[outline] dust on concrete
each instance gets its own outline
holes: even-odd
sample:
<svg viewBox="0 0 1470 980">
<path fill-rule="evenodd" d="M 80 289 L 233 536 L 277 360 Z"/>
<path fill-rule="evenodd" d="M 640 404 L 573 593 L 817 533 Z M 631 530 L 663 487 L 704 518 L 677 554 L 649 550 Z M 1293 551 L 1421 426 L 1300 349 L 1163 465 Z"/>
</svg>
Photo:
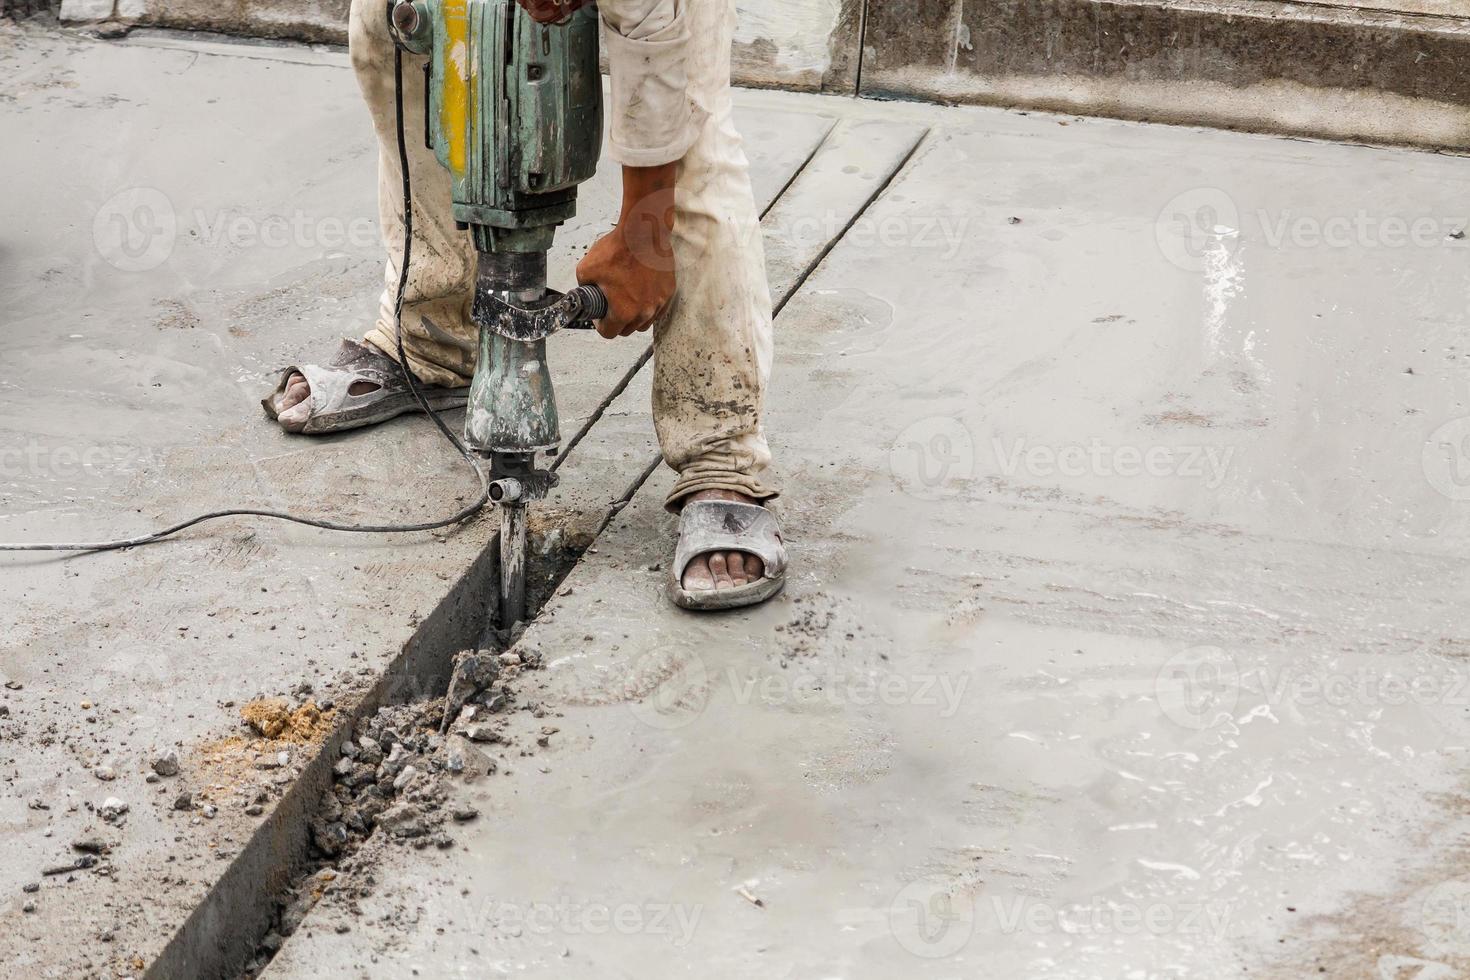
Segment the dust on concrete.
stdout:
<svg viewBox="0 0 1470 980">
<path fill-rule="evenodd" d="M 286 700 L 261 698 L 248 702 L 240 710 L 242 720 L 260 735 L 269 740 L 298 744 L 319 741 L 330 732 L 336 709 L 322 710 L 315 701 L 309 700 L 294 708 Z"/>
<path fill-rule="evenodd" d="M 1281 943 L 1283 956 L 1256 975 L 1273 980 L 1315 975 L 1352 980 L 1470 977 L 1470 934 L 1465 925 L 1465 914 L 1470 905 L 1470 846 L 1465 845 L 1470 799 L 1470 781 L 1462 780 L 1458 791 L 1432 797 L 1439 816 L 1414 837 L 1419 856 L 1389 887 L 1352 893 L 1338 909 L 1322 912 L 1286 905 L 1281 911 L 1293 921 Z"/>
</svg>

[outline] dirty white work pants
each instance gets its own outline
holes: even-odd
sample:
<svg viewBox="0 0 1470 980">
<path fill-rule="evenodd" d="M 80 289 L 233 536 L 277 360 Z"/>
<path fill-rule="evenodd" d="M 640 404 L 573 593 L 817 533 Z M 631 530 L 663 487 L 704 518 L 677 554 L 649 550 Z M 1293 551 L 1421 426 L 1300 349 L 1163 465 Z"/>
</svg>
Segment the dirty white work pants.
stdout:
<svg viewBox="0 0 1470 980">
<path fill-rule="evenodd" d="M 706 489 L 735 490 L 764 501 L 777 495 L 768 475 L 770 454 L 762 427 L 763 401 L 772 358 L 772 309 L 759 223 L 741 140 L 734 127 L 730 83 L 730 56 L 735 17 L 734 0 L 682 0 L 688 36 L 681 68 L 687 73 L 688 133 L 678 172 L 674 245 L 678 292 L 668 315 L 654 327 L 655 371 L 652 412 L 664 457 L 680 476 L 668 500 L 673 509 L 688 495 Z M 476 256 L 468 234 L 454 227 L 449 176 L 421 139 L 407 140 L 414 191 L 414 242 L 403 319 L 405 350 L 415 375 L 425 383 L 463 387 L 473 374 L 478 339 L 470 315 Z M 350 24 L 350 54 L 380 141 L 380 217 L 388 259 L 377 323 L 365 340 L 396 359 L 393 307 L 402 255 L 401 184 L 394 119 L 393 48 L 382 0 L 352 0 Z M 630 104 L 647 104 L 636 91 L 658 91 L 660 78 L 637 77 L 657 69 L 657 60 L 630 53 L 620 34 L 608 48 L 613 82 L 613 155 L 637 166 L 656 165 L 656 148 L 639 148 L 637 126 L 630 137 L 619 121 L 618 91 L 633 91 Z M 406 133 L 423 133 L 423 58 L 406 55 L 404 68 Z M 603 0 L 601 7 L 607 33 L 636 28 L 641 14 L 626 15 L 629 8 L 678 4 L 679 0 Z M 685 80 L 663 78 L 683 88 Z M 639 343 L 635 337 L 611 343 Z"/>
</svg>

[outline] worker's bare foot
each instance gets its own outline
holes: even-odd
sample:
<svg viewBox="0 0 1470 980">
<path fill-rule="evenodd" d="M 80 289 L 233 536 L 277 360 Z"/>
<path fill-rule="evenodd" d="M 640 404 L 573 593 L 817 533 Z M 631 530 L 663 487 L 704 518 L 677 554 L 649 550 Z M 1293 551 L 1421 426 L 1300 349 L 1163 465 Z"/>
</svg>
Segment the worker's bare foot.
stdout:
<svg viewBox="0 0 1470 980">
<path fill-rule="evenodd" d="M 329 366 L 304 365 L 284 371 L 274 391 L 262 402 L 265 412 L 288 432 L 314 434 L 337 432 L 373 425 L 421 408 L 402 369 L 395 361 L 370 346 L 345 340 L 340 351 Z M 465 406 L 468 388 L 447 388 L 420 383 L 419 391 L 436 412 Z"/>
<path fill-rule="evenodd" d="M 739 587 L 759 580 L 764 575 L 764 563 L 756 555 L 738 551 L 727 551 L 698 556 L 689 563 L 682 580 L 683 587 L 690 592 L 707 592 Z M 756 499 L 737 492 L 721 490 L 708 490 L 696 493 L 687 498 L 687 502 L 712 500 L 717 501 L 730 501 L 749 504 L 760 504 Z"/>
<path fill-rule="evenodd" d="M 276 401 L 278 409 L 277 421 L 289 431 L 300 431 L 310 417 L 311 408 L 310 399 L 311 391 L 309 383 L 302 374 L 293 371 L 288 378 L 285 389 Z M 383 386 L 372 381 L 358 379 L 349 384 L 348 393 L 353 396 L 363 396 L 379 391 Z"/>
</svg>

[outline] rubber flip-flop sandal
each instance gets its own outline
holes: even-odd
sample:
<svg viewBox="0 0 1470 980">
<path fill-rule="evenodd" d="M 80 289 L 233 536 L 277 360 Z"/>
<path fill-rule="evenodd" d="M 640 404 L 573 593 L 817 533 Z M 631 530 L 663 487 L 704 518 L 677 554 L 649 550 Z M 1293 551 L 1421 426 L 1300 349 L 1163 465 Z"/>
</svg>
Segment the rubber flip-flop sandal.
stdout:
<svg viewBox="0 0 1470 980">
<path fill-rule="evenodd" d="M 731 501 L 701 500 L 686 503 L 681 513 L 680 537 L 667 588 L 670 600 L 681 608 L 699 611 L 728 610 L 758 605 L 780 593 L 785 586 L 788 558 L 776 516 L 762 506 Z M 764 564 L 764 574 L 761 580 L 734 588 L 693 591 L 684 588 L 681 581 L 694 558 L 713 553 L 735 551 L 756 555 Z"/>
<path fill-rule="evenodd" d="M 345 340 L 330 366 L 293 366 L 283 369 L 276 389 L 261 403 L 268 417 L 278 421 L 282 410 L 279 405 L 292 374 L 301 374 L 310 386 L 308 418 L 301 425 L 283 426 L 288 432 L 311 435 L 339 432 L 375 425 L 405 414 L 422 411 L 401 368 L 394 360 L 364 345 Z M 443 411 L 465 407 L 468 399 L 469 387 L 451 388 L 420 384 L 419 389 L 433 410 Z M 351 394 L 352 385 L 365 381 L 377 386 L 373 391 L 358 395 Z"/>
</svg>

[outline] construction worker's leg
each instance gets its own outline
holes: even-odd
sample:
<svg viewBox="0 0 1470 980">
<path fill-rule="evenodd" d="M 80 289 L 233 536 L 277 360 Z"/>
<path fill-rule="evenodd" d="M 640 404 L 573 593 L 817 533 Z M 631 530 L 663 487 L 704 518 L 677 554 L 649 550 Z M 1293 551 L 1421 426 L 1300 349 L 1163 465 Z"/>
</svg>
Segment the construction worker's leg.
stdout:
<svg viewBox="0 0 1470 980">
<path fill-rule="evenodd" d="M 759 222 L 741 139 L 734 126 L 730 81 L 731 46 L 735 21 L 735 0 L 699 0 L 684 6 L 692 38 L 687 65 L 691 98 L 704 117 L 700 135 L 681 164 L 677 185 L 674 251 L 679 291 L 667 318 L 655 326 L 654 417 L 664 456 L 680 476 L 667 503 L 676 510 L 687 496 L 706 490 L 733 491 L 762 502 L 777 495 L 767 471 L 771 458 L 762 426 L 764 395 L 772 360 L 772 310 Z"/>
<path fill-rule="evenodd" d="M 454 226 L 449 175 L 424 143 L 425 58 L 405 53 L 403 102 L 405 131 L 412 178 L 414 239 L 403 316 L 405 352 L 416 377 L 428 384 L 456 387 L 467 385 L 474 372 L 477 332 L 469 319 L 477 257 L 469 236 Z M 379 211 L 384 243 L 388 256 L 376 323 L 366 336 L 367 343 L 396 359 L 394 306 L 403 253 L 403 195 L 395 122 L 394 49 L 382 0 L 352 0 L 349 24 L 350 56 L 377 134 L 379 150 Z"/>
</svg>

